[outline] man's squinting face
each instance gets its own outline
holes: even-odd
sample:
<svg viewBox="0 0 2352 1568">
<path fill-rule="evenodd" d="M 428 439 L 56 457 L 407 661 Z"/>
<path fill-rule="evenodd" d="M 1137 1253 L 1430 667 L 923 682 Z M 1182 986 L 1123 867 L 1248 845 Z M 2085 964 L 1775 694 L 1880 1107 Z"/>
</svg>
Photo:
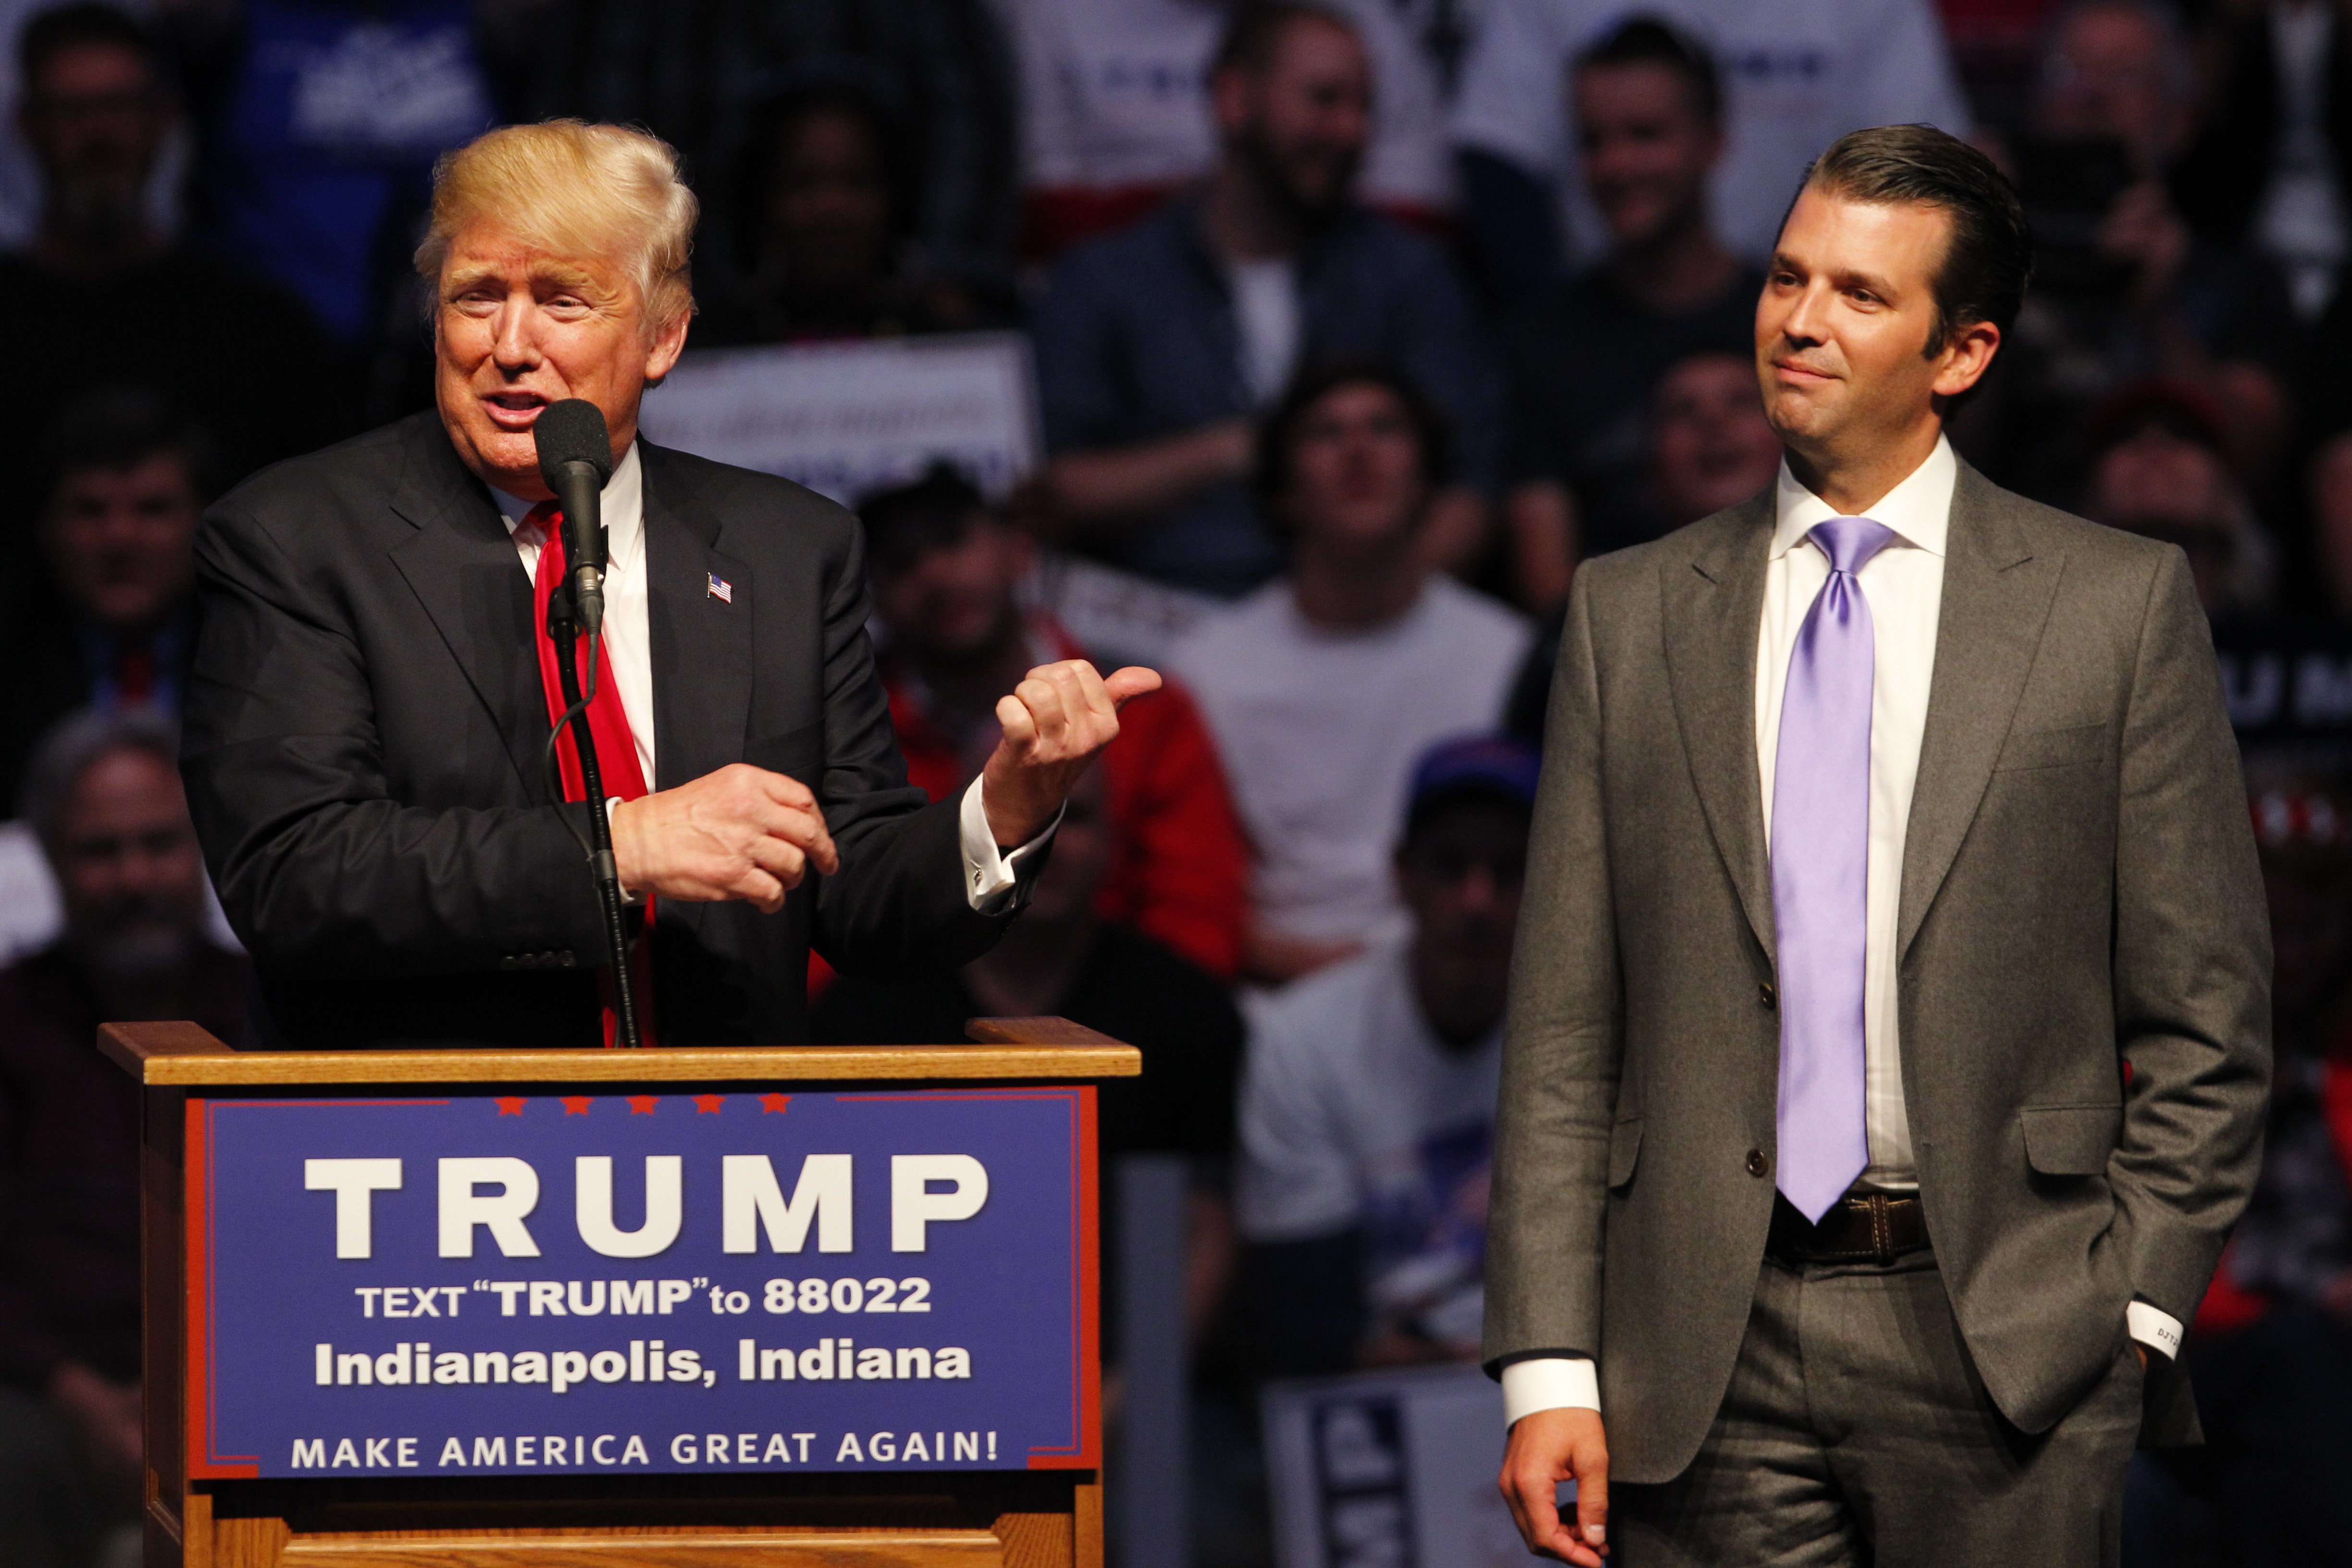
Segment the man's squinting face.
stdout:
<svg viewBox="0 0 2352 1568">
<path fill-rule="evenodd" d="M 1809 186 L 1801 194 L 1783 226 L 1759 304 L 1755 327 L 1757 366 L 1767 418 L 1785 445 L 1811 458 L 1870 448 L 1898 437 L 1929 417 L 1936 396 L 1953 397 L 1974 384 L 1991 359 L 1991 344 L 1958 336 L 1930 357 L 1926 352 L 1937 320 L 1933 286 L 1950 238 L 1951 220 L 1945 209 L 1922 204 L 1883 205 L 1849 200 Z"/>
<path fill-rule="evenodd" d="M 641 292 L 624 267 L 607 257 L 558 257 L 488 225 L 476 224 L 457 234 L 441 269 L 436 322 L 436 403 L 453 441 L 468 468 L 490 485 L 529 500 L 551 496 L 539 474 L 532 429 L 541 410 L 556 401 L 583 397 L 604 412 L 616 463 L 634 439 L 645 384 L 669 373 L 683 348 L 688 321 L 685 314 L 658 332 L 649 330 Z"/>
</svg>

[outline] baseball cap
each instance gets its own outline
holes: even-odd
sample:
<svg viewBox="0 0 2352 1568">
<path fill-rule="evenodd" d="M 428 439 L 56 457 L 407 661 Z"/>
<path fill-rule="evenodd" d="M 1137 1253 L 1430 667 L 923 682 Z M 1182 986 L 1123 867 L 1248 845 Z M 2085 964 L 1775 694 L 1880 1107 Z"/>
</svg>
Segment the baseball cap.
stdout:
<svg viewBox="0 0 2352 1568">
<path fill-rule="evenodd" d="M 1530 808 L 1535 803 L 1541 760 L 1536 748 L 1517 737 L 1490 734 L 1471 734 L 1438 742 L 1423 753 L 1414 769 L 1408 798 L 1407 823 L 1411 826 L 1438 802 L 1462 794 L 1488 794 Z"/>
</svg>

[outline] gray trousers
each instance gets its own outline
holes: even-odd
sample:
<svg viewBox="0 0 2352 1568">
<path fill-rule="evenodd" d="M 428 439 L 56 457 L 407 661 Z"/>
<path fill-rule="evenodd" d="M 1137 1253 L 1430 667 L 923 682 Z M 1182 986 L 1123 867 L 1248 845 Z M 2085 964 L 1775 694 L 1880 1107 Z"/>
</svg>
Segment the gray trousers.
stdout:
<svg viewBox="0 0 2352 1568">
<path fill-rule="evenodd" d="M 1738 1360 L 1723 1403 L 1695 1462 L 1664 1485 L 1613 1485 L 1610 1527 L 1617 1568 L 1874 1566 L 1877 1568 L 2113 1568 L 2119 1561 L 2124 1476 L 2140 1429 L 2142 1368 L 2119 1323 L 2117 1357 L 2105 1378 L 2050 1431 L 2029 1436 L 2009 1424 L 1988 1397 L 1962 1339 L 1931 1251 L 1918 1251 L 1887 1265 L 1763 1265 Z"/>
</svg>

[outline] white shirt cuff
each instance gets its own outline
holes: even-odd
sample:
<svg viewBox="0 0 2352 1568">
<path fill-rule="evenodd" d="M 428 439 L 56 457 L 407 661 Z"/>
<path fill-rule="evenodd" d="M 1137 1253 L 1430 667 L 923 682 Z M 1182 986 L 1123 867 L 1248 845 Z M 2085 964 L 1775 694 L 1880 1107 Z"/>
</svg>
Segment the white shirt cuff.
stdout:
<svg viewBox="0 0 2352 1568">
<path fill-rule="evenodd" d="M 1559 1408 L 1601 1409 L 1595 1363 L 1589 1358 L 1545 1357 L 1515 1362 L 1503 1368 L 1501 1377 L 1507 1428 L 1524 1416 L 1541 1410 Z"/>
<path fill-rule="evenodd" d="M 2179 1357 L 2184 1332 L 2182 1324 L 2169 1314 L 2144 1301 L 2133 1300 L 2126 1306 L 2126 1329 L 2131 1338 L 2175 1361 Z"/>
<path fill-rule="evenodd" d="M 1061 819 L 1060 814 L 1034 838 L 1006 854 L 999 849 L 987 820 L 981 778 L 975 777 L 962 796 L 959 816 L 961 843 L 965 868 L 965 887 L 969 906 L 978 913 L 995 913 L 1013 889 L 1020 867 L 1053 837 Z"/>
<path fill-rule="evenodd" d="M 611 835 L 612 815 L 619 805 L 624 803 L 624 797 L 616 795 L 606 796 L 604 803 L 608 840 Z M 643 904 L 643 896 L 624 887 L 622 890 L 622 900 L 625 908 L 634 908 Z"/>
</svg>

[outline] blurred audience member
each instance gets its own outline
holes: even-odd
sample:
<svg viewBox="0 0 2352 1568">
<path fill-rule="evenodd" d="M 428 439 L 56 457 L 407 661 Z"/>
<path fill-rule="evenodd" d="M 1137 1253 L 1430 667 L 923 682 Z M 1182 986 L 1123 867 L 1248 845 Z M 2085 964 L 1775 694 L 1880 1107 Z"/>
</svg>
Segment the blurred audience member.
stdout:
<svg viewBox="0 0 2352 1568">
<path fill-rule="evenodd" d="M 563 115 L 646 127 L 684 153 L 688 168 L 716 177 L 766 158 L 774 126 L 761 108 L 799 93 L 841 88 L 860 95 L 889 120 L 907 177 L 908 205 L 896 216 L 906 242 L 901 259 L 908 275 L 922 279 L 1000 281 L 1011 276 L 1018 196 L 1013 90 L 1003 41 L 986 0 L 773 0 L 762 5 L 676 4 L 673 0 L 509 0 L 530 51 L 525 119 Z M 710 201 L 701 177 L 707 203 L 696 256 L 697 288 L 724 298 L 750 289 L 757 280 L 740 270 L 759 253 L 769 215 L 745 208 L 751 231 L 738 231 L 730 203 Z"/>
<path fill-rule="evenodd" d="M 1255 1007 L 1240 1114 L 1242 1152 L 1236 1195 L 1264 1351 L 1275 1373 L 1328 1373 L 1352 1366 L 1476 1359 L 1482 1311 L 1485 1226 L 1504 1010 L 1538 764 L 1534 749 L 1516 740 L 1475 738 L 1440 743 L 1418 763 L 1392 875 L 1412 919 L 1411 934 L 1316 975 Z"/>
<path fill-rule="evenodd" d="M 994 708 L 1034 666 L 1086 654 L 1048 616 L 1024 614 L 1017 595 L 1034 563 L 1031 544 L 963 477 L 941 467 L 919 482 L 873 497 L 862 506 L 877 617 L 886 632 L 881 660 L 893 721 L 911 780 L 936 800 L 964 788 L 977 773 L 1001 733 Z M 1192 697 L 1173 683 L 1121 710 L 1119 735 L 1103 756 L 1113 848 L 1097 891 L 1096 915 L 1156 940 L 1222 980 L 1238 968 L 1245 905 L 1246 851 L 1213 744 Z"/>
<path fill-rule="evenodd" d="M 299 300 L 202 250 L 174 243 L 150 225 L 142 197 L 175 112 L 158 44 L 141 24 L 101 4 L 74 4 L 43 14 L 25 32 L 21 53 L 26 91 L 22 122 L 43 172 L 44 203 L 40 232 L 26 250 L 0 256 L 0 332 L 16 371 L 0 382 L 0 463 L 19 481 L 0 514 L 16 531 L 29 521 L 23 480 L 37 468 L 33 447 L 60 403 L 130 374 L 155 384 L 185 406 L 205 408 L 227 481 L 268 461 L 313 448 L 341 434 L 347 400 L 338 360 Z"/>
<path fill-rule="evenodd" d="M 989 954 L 958 970 L 919 971 L 877 977 L 840 976 L 827 988 L 812 1013 L 812 1039 L 835 1044 L 940 1044 L 961 1040 L 971 1017 L 1058 1016 L 1138 1047 L 1144 1056 L 1141 1079 L 1107 1080 L 1098 1090 L 1099 1147 L 1110 1169 L 1124 1153 L 1156 1152 L 1194 1156 L 1197 1178 L 1189 1242 L 1192 1322 L 1197 1331 L 1218 1304 L 1230 1271 L 1232 1222 L 1215 1174 L 1232 1148 L 1234 1101 L 1244 1042 L 1243 1020 L 1221 984 L 1151 938 L 1102 921 L 1097 911 L 1110 870 L 1121 857 L 1118 826 L 1108 803 L 1117 785 L 1097 768 L 1074 788 L 1029 907 Z"/>
<path fill-rule="evenodd" d="M 63 892 L 66 932 L 57 943 L 0 972 L 0 1555 L 12 1563 L 85 1568 L 108 1524 L 136 1520 L 142 1492 L 139 1100 L 133 1082 L 98 1053 L 94 1041 L 100 1021 L 192 1019 L 226 1039 L 240 1033 L 243 961 L 209 944 L 202 934 L 205 879 L 177 770 L 175 733 L 152 712 L 79 715 L 51 734 L 36 758 L 23 797 Z"/>
<path fill-rule="evenodd" d="M 1748 354 L 1704 352 L 1679 360 L 1660 378 L 1652 405 L 1646 499 L 1653 534 L 1661 535 L 1750 499 L 1773 484 L 1782 455 L 1778 437 L 1763 416 L 1753 360 Z"/>
<path fill-rule="evenodd" d="M 1261 442 L 1257 483 L 1262 507 L 1292 541 L 1292 570 L 1205 623 L 1174 647 L 1167 667 L 1193 689 L 1217 741 L 1255 858 L 1244 973 L 1264 983 L 1285 983 L 1398 931 L 1404 922 L 1388 867 L 1414 759 L 1438 737 L 1496 724 L 1507 687 L 1530 639 L 1522 618 L 1433 570 L 1423 541 L 1447 461 L 1444 423 L 1410 380 L 1391 369 L 1360 363 L 1330 367 L 1306 376 L 1271 416 Z"/>
<path fill-rule="evenodd" d="M 348 352 L 368 351 L 397 329 L 405 348 L 419 319 L 409 253 L 425 225 L 434 161 L 496 124 L 491 68 L 476 18 L 499 7 L 453 0 L 182 0 L 172 7 L 198 131 L 200 184 L 215 247 L 296 291 Z"/>
<path fill-rule="evenodd" d="M 1652 402 L 1644 504 L 1652 533 L 1659 536 L 1748 500 L 1773 484 L 1782 458 L 1779 439 L 1763 415 L 1753 356 L 1744 349 L 1738 353 L 1701 351 L 1675 362 L 1661 378 Z M 1503 727 L 1507 733 L 1540 746 L 1565 613 L 1557 607 L 1542 623 L 1542 630 L 1521 664 L 1506 704 Z"/>
<path fill-rule="evenodd" d="M 2337 624 L 2352 627 L 2352 433 L 2344 433 L 2324 442 L 2313 458 L 2309 472 L 2309 494 L 2315 550 L 2326 609 Z"/>
<path fill-rule="evenodd" d="M 2200 605 L 2213 620 L 2263 610 L 2270 601 L 2275 554 L 2228 461 L 2227 440 L 2218 410 L 2192 386 L 2151 381 L 2123 389 L 2095 413 L 2090 422 L 2091 470 L 2081 510 L 2095 521 L 2177 545 L 2188 555 Z"/>
<path fill-rule="evenodd" d="M 1577 60 L 1573 94 L 1582 181 L 1609 230 L 1610 256 L 1530 310 L 1505 334 L 1516 397 L 1518 450 L 1508 512 L 1521 603 L 1539 611 L 1562 603 L 1576 560 L 1643 541 L 1658 532 L 1644 498 L 1653 390 L 1671 363 L 1697 349 L 1721 349 L 1747 358 L 1762 274 L 1740 263 L 1715 235 L 1707 212 L 1708 177 L 1723 152 L 1721 94 L 1715 62 L 1694 42 L 1654 20 L 1636 19 L 1604 36 Z"/>
<path fill-rule="evenodd" d="M 92 394 L 69 405 L 58 419 L 46 452 L 48 483 L 38 531 L 48 569 L 46 591 L 23 592 L 0 631 L 0 657 L 12 677 L 0 692 L 0 800 L 14 800 L 25 764 L 38 739 L 64 716 L 86 707 L 107 710 L 151 708 L 171 717 L 179 710 L 191 634 L 194 538 L 205 497 L 209 448 L 202 433 L 155 393 L 118 387 Z"/>
<path fill-rule="evenodd" d="M 2175 1468 L 2211 1510 L 2229 1561 L 2261 1565 L 2339 1565 L 2352 1561 L 2352 793 L 2303 784 L 2257 793 L 2252 805 L 2275 936 L 2273 1090 L 2260 1179 L 2184 1348 L 2207 1445 L 2179 1456 Z"/>
<path fill-rule="evenodd" d="M 758 110 L 737 168 L 731 216 L 725 227 L 737 247 L 734 289 L 707 289 L 693 336 L 698 343 L 792 342 L 859 339 L 1007 325 L 1013 318 L 1009 299 L 999 308 L 976 297 L 974 283 L 909 275 L 911 232 L 921 198 L 894 126 L 870 94 L 837 84 L 793 93 Z"/>
<path fill-rule="evenodd" d="M 1054 455 L 1042 490 L 1055 519 L 1132 570 L 1185 587 L 1232 596 L 1255 587 L 1280 569 L 1280 549 L 1251 509 L 1244 482 L 1251 463 L 1254 416 L 1280 396 L 1300 367 L 1341 356 L 1378 355 L 1403 364 L 1446 412 L 1463 445 L 1467 484 L 1438 497 L 1426 546 L 1448 565 L 1469 557 L 1484 541 L 1483 488 L 1493 482 L 1502 417 L 1500 378 L 1468 300 L 1439 248 L 1355 204 L 1356 174 L 1370 136 L 1374 89 L 1369 57 L 1355 29 L 1331 11 L 1297 4 L 1254 4 L 1239 10 L 1218 51 L 1210 86 L 1220 153 L 1203 184 L 1128 230 L 1077 248 L 1064 259 L 1032 318 L 1047 442 Z"/>
<path fill-rule="evenodd" d="M 2280 370 L 2292 342 L 2293 316 L 2280 276 L 2260 254 L 2200 241 L 2174 205 L 2164 178 L 2193 130 L 2193 63 L 2172 12 L 2152 0 L 2083 0 L 2061 15 L 2048 40 L 2033 137 L 2014 149 L 2018 184 L 2038 238 L 2034 285 L 1977 407 L 1960 417 L 1958 437 L 1998 481 L 2040 499 L 2062 502 L 2085 460 L 2077 438 L 2088 409 L 2111 389 L 2146 374 L 2179 375 L 2211 388 L 2228 422 L 2231 457 L 2248 472 L 2257 471 L 2275 455 L 2288 416 Z"/>
<path fill-rule="evenodd" d="M 1632 15 L 1650 15 L 1702 41 L 1728 67 L 1724 162 L 1711 192 L 1716 230 L 1738 253 L 1759 262 L 1769 253 L 1806 166 L 1839 134 L 1868 125 L 1925 121 L 1964 135 L 1970 121 L 1929 0 L 1645 0 L 1631 6 L 1612 0 L 1485 0 L 1461 79 L 1452 134 L 1462 155 L 1465 211 L 1496 295 L 1511 303 L 1547 289 L 1562 272 L 1556 212 L 1567 196 L 1570 254 L 1585 263 L 1601 259 L 1611 234 L 1575 176 L 1576 111 L 1568 66 Z"/>
<path fill-rule="evenodd" d="M 2173 181 L 2187 216 L 2200 230 L 2226 244 L 2254 243 L 2284 270 L 2299 315 L 2315 319 L 2334 297 L 2347 247 L 2347 180 L 2352 174 L 2352 48 L 2340 5 L 2330 0 L 2255 0 L 2226 8 L 2217 20 L 2215 86 L 2203 125 Z"/>
<path fill-rule="evenodd" d="M 1210 110 L 1211 62 L 1236 6 L 1201 4 L 1196 0 L 1002 0 L 1019 81 L 1024 164 L 1024 251 L 1031 258 L 1050 260 L 1072 245 L 1127 226 L 1207 172 L 1218 154 Z M 1370 58 L 1380 96 L 1364 157 L 1363 195 L 1370 205 L 1400 216 L 1433 219 L 1452 207 L 1440 75 L 1442 65 L 1413 38 L 1408 8 L 1387 0 L 1325 0 L 1320 8 L 1356 31 Z"/>
</svg>

